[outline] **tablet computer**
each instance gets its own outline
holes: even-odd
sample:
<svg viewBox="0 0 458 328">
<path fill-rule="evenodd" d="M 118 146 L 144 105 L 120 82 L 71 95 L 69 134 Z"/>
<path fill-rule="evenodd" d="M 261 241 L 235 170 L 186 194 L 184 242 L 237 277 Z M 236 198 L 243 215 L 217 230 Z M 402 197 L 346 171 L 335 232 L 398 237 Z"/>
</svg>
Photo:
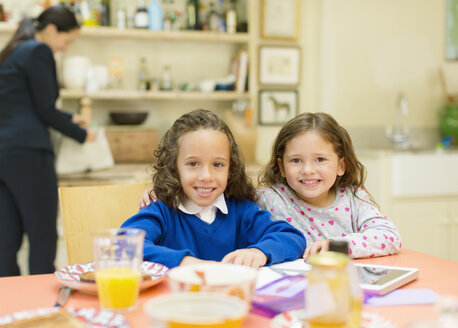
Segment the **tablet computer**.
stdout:
<svg viewBox="0 0 458 328">
<path fill-rule="evenodd" d="M 355 266 L 361 277 L 361 288 L 366 292 L 370 294 L 383 295 L 412 281 L 418 277 L 419 270 L 416 268 L 400 267 L 392 266 L 376 265 L 364 263 L 355 263 Z"/>
</svg>

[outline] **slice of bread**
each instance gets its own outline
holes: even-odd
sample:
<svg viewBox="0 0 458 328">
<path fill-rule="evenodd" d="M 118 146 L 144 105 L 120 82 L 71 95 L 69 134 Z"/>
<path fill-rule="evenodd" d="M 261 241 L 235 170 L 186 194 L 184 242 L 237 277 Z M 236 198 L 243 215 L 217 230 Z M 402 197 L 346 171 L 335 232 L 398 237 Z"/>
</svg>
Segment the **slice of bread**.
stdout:
<svg viewBox="0 0 458 328">
<path fill-rule="evenodd" d="M 80 281 L 83 282 L 95 283 L 95 271 L 86 271 L 88 272 L 81 273 L 79 277 L 80 277 Z M 141 281 L 147 280 L 151 280 L 152 279 L 151 274 L 146 273 L 142 273 L 141 277 Z"/>
<path fill-rule="evenodd" d="M 5 325 L 1 327 L 6 328 L 38 328 L 36 327 L 45 328 L 63 328 L 61 327 L 70 328 L 86 328 L 87 326 L 84 322 L 76 318 L 64 310 L 61 310 L 56 312 L 44 315 L 40 315 L 30 318 L 19 320 Z"/>
</svg>

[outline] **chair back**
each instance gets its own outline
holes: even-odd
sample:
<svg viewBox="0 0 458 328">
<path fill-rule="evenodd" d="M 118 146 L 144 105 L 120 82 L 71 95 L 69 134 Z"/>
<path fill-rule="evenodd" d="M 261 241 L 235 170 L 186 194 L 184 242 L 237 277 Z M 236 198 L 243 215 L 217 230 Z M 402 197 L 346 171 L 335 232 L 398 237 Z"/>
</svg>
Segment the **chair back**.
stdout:
<svg viewBox="0 0 458 328">
<path fill-rule="evenodd" d="M 74 187 L 63 187 L 59 188 L 60 207 L 62 216 L 67 250 L 68 264 L 84 263 L 92 261 L 92 238 L 91 233 L 98 230 L 109 228 L 119 228 L 124 221 L 138 212 L 138 202 L 141 195 L 145 189 L 151 185 L 150 183 L 140 183 L 136 184 Z"/>
</svg>

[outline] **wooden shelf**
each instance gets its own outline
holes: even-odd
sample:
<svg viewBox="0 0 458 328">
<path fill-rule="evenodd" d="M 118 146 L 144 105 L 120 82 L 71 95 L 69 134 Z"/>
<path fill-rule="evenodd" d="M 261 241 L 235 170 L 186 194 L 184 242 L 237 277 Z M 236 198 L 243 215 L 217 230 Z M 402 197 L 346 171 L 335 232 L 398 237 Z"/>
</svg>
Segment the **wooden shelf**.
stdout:
<svg viewBox="0 0 458 328">
<path fill-rule="evenodd" d="M 120 29 L 113 27 L 109 27 L 97 26 L 93 27 L 83 26 L 81 29 L 81 36 L 84 37 L 92 38 L 135 39 L 160 40 L 171 41 L 187 41 L 210 42 L 239 43 L 247 43 L 249 40 L 249 33 L 234 33 L 234 34 L 205 31 L 152 31 L 145 29 Z M 0 22 L 0 33 L 13 33 L 17 26 L 16 24 Z"/>
<path fill-rule="evenodd" d="M 98 100 L 204 100 L 227 101 L 231 101 L 239 99 L 249 99 L 250 96 L 248 92 L 240 93 L 233 91 L 196 92 L 176 91 L 148 91 L 126 90 L 105 90 L 94 93 L 87 93 L 83 91 L 77 90 L 61 89 L 60 96 L 64 99 L 78 99 L 84 96 L 90 97 L 91 99 Z"/>
</svg>

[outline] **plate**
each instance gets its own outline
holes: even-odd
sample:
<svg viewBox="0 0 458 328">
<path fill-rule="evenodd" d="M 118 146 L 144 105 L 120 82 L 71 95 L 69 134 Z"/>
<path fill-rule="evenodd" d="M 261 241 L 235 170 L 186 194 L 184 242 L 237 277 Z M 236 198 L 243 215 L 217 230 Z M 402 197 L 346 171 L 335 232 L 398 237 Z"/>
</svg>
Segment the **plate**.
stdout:
<svg viewBox="0 0 458 328">
<path fill-rule="evenodd" d="M 279 314 L 272 319 L 270 323 L 270 328 L 307 328 L 309 325 L 305 324 L 306 316 L 304 310 L 294 310 Z M 367 312 L 362 312 L 362 315 L 360 328 L 395 328 L 395 325 L 385 318 L 375 313 Z"/>
<path fill-rule="evenodd" d="M 93 294 L 96 294 L 97 290 L 95 283 L 85 282 L 80 281 L 80 274 L 89 271 L 94 271 L 94 262 L 89 262 L 87 263 L 70 265 L 55 271 L 56 278 L 64 285 L 82 292 Z M 142 273 L 145 273 L 151 275 L 151 279 L 147 280 L 142 280 L 140 284 L 140 290 L 146 289 L 164 280 L 169 269 L 165 266 L 161 264 L 152 262 L 144 261 L 141 266 Z"/>
<path fill-rule="evenodd" d="M 81 308 L 77 309 L 73 308 L 67 308 L 65 310 L 85 323 L 89 327 L 124 328 L 129 328 L 130 324 L 124 316 L 110 311 L 93 308 Z M 49 314 L 60 310 L 57 308 L 39 308 L 39 309 L 16 312 L 11 314 L 5 315 L 0 317 L 0 326 L 19 320 L 35 317 L 35 316 Z"/>
</svg>

